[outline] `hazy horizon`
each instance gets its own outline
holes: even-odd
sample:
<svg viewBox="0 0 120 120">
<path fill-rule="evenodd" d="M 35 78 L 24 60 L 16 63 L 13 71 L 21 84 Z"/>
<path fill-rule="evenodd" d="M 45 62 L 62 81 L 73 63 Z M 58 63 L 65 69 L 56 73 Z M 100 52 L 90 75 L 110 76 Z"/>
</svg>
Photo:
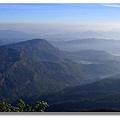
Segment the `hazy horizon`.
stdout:
<svg viewBox="0 0 120 120">
<path fill-rule="evenodd" d="M 84 36 L 80 36 L 78 35 L 87 31 L 92 31 L 97 32 L 97 33 L 86 36 L 92 38 L 92 37 L 96 38 L 115 39 L 119 40 L 120 38 L 120 34 L 119 36 L 120 30 L 120 16 L 119 18 L 120 10 L 120 4 L 92 4 L 81 4 L 83 3 L 75 4 L 44 4 L 40 3 L 42 4 L 0 4 L 0 15 L 1 13 L 0 22 L 0 30 L 14 30 L 26 32 L 37 36 L 52 35 L 63 35 L 63 39 L 65 39 L 65 36 L 70 36 L 72 40 L 75 36 L 76 37 L 75 39 L 79 38 L 84 38 Z M 99 34 L 98 36 L 96 35 Z M 76 36 L 77 33 L 77 37 Z"/>
</svg>

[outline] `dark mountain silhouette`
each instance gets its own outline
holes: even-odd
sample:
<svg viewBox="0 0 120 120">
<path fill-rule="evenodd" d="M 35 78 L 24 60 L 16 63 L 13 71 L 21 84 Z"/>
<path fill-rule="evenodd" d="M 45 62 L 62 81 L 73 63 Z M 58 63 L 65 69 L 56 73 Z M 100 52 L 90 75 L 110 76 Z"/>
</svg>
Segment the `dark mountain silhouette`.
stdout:
<svg viewBox="0 0 120 120">
<path fill-rule="evenodd" d="M 87 111 L 92 112 L 92 111 L 97 112 L 107 112 L 114 111 L 112 112 L 119 111 L 120 111 L 120 89 L 119 84 L 120 86 L 120 81 L 119 77 L 118 79 L 111 78 L 107 78 L 100 81 L 98 81 L 94 83 L 90 83 L 90 84 L 73 87 L 70 87 L 63 90 L 55 94 L 51 94 L 44 96 L 39 97 L 39 99 L 44 99 L 49 102 L 50 108 L 48 108 L 48 111 L 59 112 L 78 112 L 82 111 L 87 112 Z"/>
</svg>

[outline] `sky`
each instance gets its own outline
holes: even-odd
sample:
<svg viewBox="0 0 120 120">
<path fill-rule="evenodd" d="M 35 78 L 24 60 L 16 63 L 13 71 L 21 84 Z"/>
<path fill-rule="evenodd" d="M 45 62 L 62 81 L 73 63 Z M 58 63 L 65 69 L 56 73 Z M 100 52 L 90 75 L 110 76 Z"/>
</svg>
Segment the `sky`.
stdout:
<svg viewBox="0 0 120 120">
<path fill-rule="evenodd" d="M 77 30 L 79 29 L 88 30 L 86 29 L 93 30 L 120 30 L 120 4 L 87 4 L 89 3 L 85 4 L 59 4 L 33 4 L 2 4 L 1 2 L 0 7 L 0 29 L 13 29 L 17 28 L 21 29 L 25 29 L 29 28 L 32 29 L 32 28 L 37 30 L 38 28 L 36 27 L 42 27 L 45 29 L 51 29 L 51 28 L 55 30 L 55 26 L 56 28 L 58 27 L 64 29 L 73 29 Z"/>
<path fill-rule="evenodd" d="M 18 22 L 25 23 L 77 23 L 99 23 L 97 22 L 104 23 L 109 23 L 107 22 L 113 23 L 117 22 L 117 24 L 120 20 L 120 5 L 118 4 L 119 5 L 113 4 L 115 5 L 99 4 L 0 4 L 0 22 L 10 23 L 20 23 Z"/>
</svg>

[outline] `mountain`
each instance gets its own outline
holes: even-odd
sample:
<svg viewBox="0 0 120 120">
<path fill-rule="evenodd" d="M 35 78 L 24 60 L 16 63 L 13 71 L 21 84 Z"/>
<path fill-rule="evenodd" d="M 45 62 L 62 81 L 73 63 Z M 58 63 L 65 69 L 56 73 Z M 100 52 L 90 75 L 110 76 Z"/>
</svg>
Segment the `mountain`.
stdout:
<svg viewBox="0 0 120 120">
<path fill-rule="evenodd" d="M 0 46 L 0 81 L 0 98 L 3 98 L 11 102 L 13 102 L 16 98 L 21 97 L 25 99 L 29 99 L 32 100 L 35 98 L 37 98 L 43 94 L 55 93 L 67 87 L 71 86 L 73 87 L 79 85 L 87 84 L 92 82 L 97 81 L 105 77 L 114 76 L 114 78 L 119 75 L 120 68 L 120 64 L 118 59 L 112 55 L 111 55 L 104 51 L 98 51 L 94 50 L 84 51 L 68 52 L 62 51 L 52 45 L 47 41 L 43 39 L 34 39 L 30 40 L 17 43 L 6 45 Z M 89 64 L 84 62 L 89 62 Z M 36 97 L 33 96 L 38 96 Z"/>
<path fill-rule="evenodd" d="M 87 31 L 86 31 L 80 34 L 80 37 L 83 38 L 102 38 L 102 33 L 97 32 L 89 30 Z"/>
<path fill-rule="evenodd" d="M 32 39 L 34 40 L 30 40 L 18 43 L 1 46 L 0 47 L 0 55 L 1 53 L 0 60 L 0 89 L 0 98 L 5 98 L 10 101 L 12 101 L 19 97 L 28 96 L 39 95 L 48 92 L 54 92 L 62 89 L 69 86 L 73 86 L 84 83 L 86 76 L 86 74 L 81 66 L 71 61 L 63 59 L 64 54 L 57 48 L 56 48 L 49 43 L 45 40 L 41 39 Z"/>
<path fill-rule="evenodd" d="M 103 50 L 94 50 L 90 49 L 92 50 L 83 50 L 79 51 L 67 52 L 67 56 L 70 60 L 76 62 L 74 63 L 80 64 L 86 73 L 87 74 L 87 78 L 86 83 L 93 82 L 97 80 L 95 79 L 102 79 L 110 76 L 113 77 L 111 76 L 117 77 L 119 76 L 120 68 L 120 58 L 119 56 L 115 56 L 110 54 Z"/>
<path fill-rule="evenodd" d="M 49 104 L 50 106 L 47 110 L 47 111 L 58 112 L 76 112 L 85 111 L 83 112 L 90 111 L 108 112 L 113 111 L 120 111 L 120 86 L 119 88 L 120 83 L 120 79 L 106 78 L 108 79 L 103 79 L 103 80 L 92 83 L 86 85 L 82 85 L 74 87 L 70 87 L 60 91 L 60 92 L 53 94 L 45 95 L 38 98 L 38 99 L 42 99 L 46 100 Z"/>
<path fill-rule="evenodd" d="M 78 63 L 82 61 L 84 62 L 85 61 L 91 62 L 95 64 L 95 63 L 98 64 L 96 63 L 100 64 L 102 62 L 109 60 L 109 61 L 112 60 L 119 60 L 120 58 L 120 57 L 116 56 L 114 56 L 103 50 L 96 50 L 91 49 L 87 50 L 83 50 L 70 52 L 71 56 L 75 56 L 70 58 L 73 59 L 71 60 L 78 62 Z"/>
<path fill-rule="evenodd" d="M 45 34 L 40 36 L 40 35 L 39 33 L 39 37 L 46 39 L 50 41 L 61 41 L 66 40 L 67 41 L 76 39 L 85 38 L 104 38 L 102 33 L 101 32 L 97 32 L 89 30 L 87 31 L 82 32 L 84 31 L 67 31 L 69 32 L 65 31 L 63 33 L 63 31 L 58 33 L 54 33 L 50 34 L 51 33 Z"/>
<path fill-rule="evenodd" d="M 69 51 L 73 51 L 86 50 L 90 49 L 99 50 L 104 50 L 108 52 L 109 53 L 116 55 L 120 55 L 119 50 L 120 52 L 120 42 L 119 40 L 103 39 L 89 38 L 86 38 L 82 39 L 67 41 L 58 41 L 60 42 L 56 41 L 58 42 L 53 41 L 50 43 L 62 50 Z"/>
<path fill-rule="evenodd" d="M 63 40 L 67 41 L 79 39 L 86 39 L 90 38 L 103 39 L 111 39 L 120 40 L 120 31 L 113 31 L 115 30 L 111 31 L 94 31 L 90 30 L 84 31 L 76 31 L 72 30 L 74 31 L 67 31 L 61 32 L 57 34 L 51 33 L 53 34 L 48 34 L 40 36 L 38 36 L 48 40 L 53 41 L 65 41 Z"/>
<path fill-rule="evenodd" d="M 0 30 L 0 39 L 5 42 L 3 43 L 6 44 L 17 42 L 24 41 L 27 39 L 31 39 L 35 37 L 34 35 L 24 32 L 20 31 L 12 30 Z"/>
</svg>

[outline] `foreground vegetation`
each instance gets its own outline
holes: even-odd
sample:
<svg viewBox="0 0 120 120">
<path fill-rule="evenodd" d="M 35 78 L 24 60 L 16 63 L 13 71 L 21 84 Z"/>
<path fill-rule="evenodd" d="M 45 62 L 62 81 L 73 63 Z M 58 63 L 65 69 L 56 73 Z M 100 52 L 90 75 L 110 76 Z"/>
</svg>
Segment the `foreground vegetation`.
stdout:
<svg viewBox="0 0 120 120">
<path fill-rule="evenodd" d="M 3 99 L 0 103 L 0 112 L 44 112 L 46 107 L 50 106 L 46 103 L 48 102 L 40 101 L 38 101 L 34 103 L 31 105 L 25 103 L 22 99 L 18 99 L 17 102 L 18 102 L 16 106 L 12 106 L 12 105 L 8 103 Z"/>
</svg>

